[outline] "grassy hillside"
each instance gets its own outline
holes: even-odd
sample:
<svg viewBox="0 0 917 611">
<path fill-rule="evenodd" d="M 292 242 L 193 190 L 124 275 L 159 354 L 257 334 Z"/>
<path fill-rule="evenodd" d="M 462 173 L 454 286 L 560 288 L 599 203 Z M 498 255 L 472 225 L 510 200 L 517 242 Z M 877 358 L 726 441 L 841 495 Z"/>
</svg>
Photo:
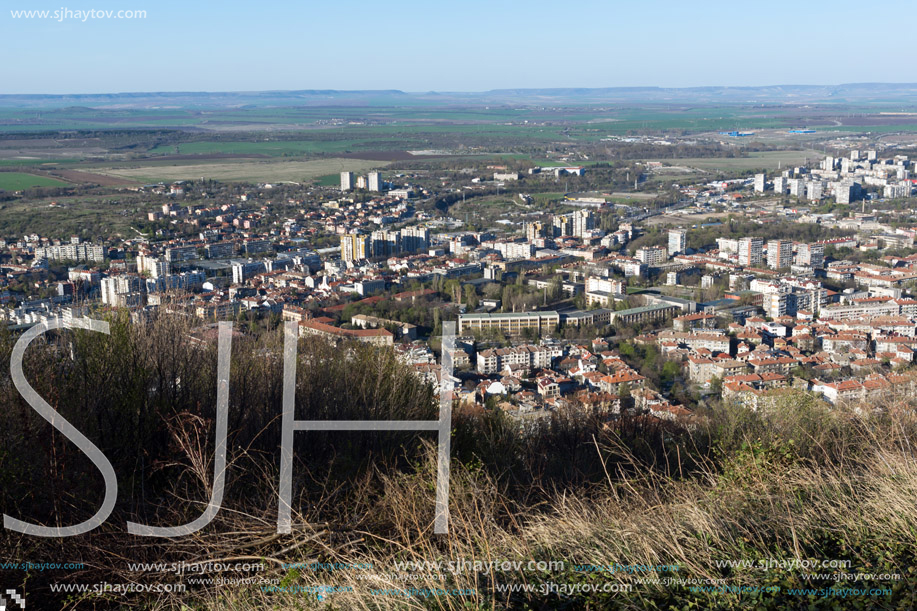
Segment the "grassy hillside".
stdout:
<svg viewBox="0 0 917 611">
<path fill-rule="evenodd" d="M 190 537 L 163 540 L 127 535 L 124 522 L 177 526 L 198 516 L 209 498 L 212 479 L 216 347 L 213 333 L 171 316 L 135 326 L 116 316 L 111 335 L 66 331 L 28 349 L 24 371 L 38 392 L 105 452 L 119 477 L 117 509 L 101 528 L 76 538 L 42 539 L 1 531 L 0 552 L 10 562 L 81 562 L 80 570 L 3 571 L 4 586 L 23 588 L 34 608 L 361 609 L 911 609 L 917 604 L 914 567 L 917 550 L 915 423 L 909 397 L 891 395 L 867 412 L 833 408 L 803 393 L 785 392 L 758 413 L 733 405 L 712 405 L 688 428 L 639 416 L 614 417 L 589 410 L 565 410 L 524 430 L 497 409 L 454 411 L 449 534 L 433 534 L 435 439 L 430 433 L 295 433 L 293 534 L 276 534 L 282 367 L 280 331 L 238 325 L 232 348 L 227 488 L 222 510 L 210 525 Z M 45 524 L 72 524 L 96 511 L 102 492 L 98 473 L 79 451 L 38 417 L 13 388 L 6 371 L 0 391 L 0 504 L 7 515 Z M 437 411 L 437 395 L 390 354 L 365 345 L 332 346 L 311 338 L 300 343 L 296 398 L 298 419 L 430 419 Z M 199 583 L 200 574 L 132 567 L 130 563 L 227 563 L 244 561 L 264 564 L 256 573 L 213 572 L 205 578 L 255 578 L 254 582 Z M 52 585 L 99 583 L 184 584 L 186 591 L 112 595 L 54 593 Z M 13 337 L 0 337 L 0 363 L 7 368 Z"/>
</svg>

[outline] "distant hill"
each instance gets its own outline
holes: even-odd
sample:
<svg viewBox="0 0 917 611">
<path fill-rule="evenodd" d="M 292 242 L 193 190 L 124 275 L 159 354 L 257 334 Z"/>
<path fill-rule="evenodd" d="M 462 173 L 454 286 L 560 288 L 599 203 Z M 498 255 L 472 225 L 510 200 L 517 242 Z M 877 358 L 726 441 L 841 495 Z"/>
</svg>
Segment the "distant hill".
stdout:
<svg viewBox="0 0 917 611">
<path fill-rule="evenodd" d="M 674 88 L 649 87 L 500 89 L 483 92 L 405 92 L 397 90 L 320 90 L 229 92 L 158 92 L 45 95 L 38 94 L 0 95 L 0 108 L 57 108 L 77 106 L 112 109 L 282 107 L 297 106 L 367 106 L 390 107 L 473 106 L 497 104 L 520 106 L 641 103 L 658 104 L 917 104 L 917 83 L 855 83 L 828 86 L 812 85 L 785 85 L 742 87 L 708 87 Z"/>
</svg>

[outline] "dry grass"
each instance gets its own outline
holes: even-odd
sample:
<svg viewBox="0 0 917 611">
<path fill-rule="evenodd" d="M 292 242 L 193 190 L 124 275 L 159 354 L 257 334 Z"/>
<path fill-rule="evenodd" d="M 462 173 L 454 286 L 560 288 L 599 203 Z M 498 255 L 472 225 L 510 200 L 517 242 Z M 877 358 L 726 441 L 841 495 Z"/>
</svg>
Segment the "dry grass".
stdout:
<svg viewBox="0 0 917 611">
<path fill-rule="evenodd" d="M 186 163 L 139 162 L 135 165 L 94 169 L 96 174 L 144 182 L 206 179 L 232 181 L 268 182 L 277 181 L 291 181 L 298 182 L 311 180 L 324 175 L 345 171 L 359 172 L 386 166 L 387 162 L 356 159 L 331 158 L 309 161 L 253 161 Z"/>
<path fill-rule="evenodd" d="M 688 438 L 670 429 L 653 439 L 647 429 L 611 428 L 584 439 L 575 425 L 584 414 L 556 417 L 540 436 L 497 427 L 493 420 L 455 417 L 448 535 L 433 534 L 435 447 L 427 437 L 301 437 L 296 452 L 293 535 L 277 535 L 279 359 L 280 333 L 234 339 L 229 484 L 223 508 L 212 524 L 192 536 L 165 541 L 126 535 L 124 520 L 163 525 L 184 524 L 198 515 L 210 493 L 215 346 L 189 347 L 187 322 L 163 320 L 145 328 L 115 324 L 108 340 L 94 334 L 76 334 L 73 349 L 85 358 L 69 362 L 70 345 L 53 343 L 30 354 L 26 371 L 63 371 L 46 379 L 31 376 L 39 391 L 84 428 L 95 421 L 108 452 L 122 464 L 123 509 L 102 528 L 81 538 L 42 540 L 2 532 L 0 548 L 10 561 L 83 561 L 88 567 L 76 573 L 31 575 L 26 585 L 34 608 L 100 609 L 109 607 L 223 609 L 659 609 L 914 608 L 917 558 L 917 467 L 913 443 L 917 436 L 912 397 L 890 393 L 868 416 L 847 408 L 831 408 L 804 393 L 784 393 L 761 413 L 730 405 L 711 410 Z M 310 417 L 347 419 L 358 414 L 422 420 L 435 405 L 431 391 L 414 383 L 399 364 L 364 346 L 341 351 L 317 341 L 303 341 L 296 405 Z M 32 416 L 8 385 L 0 387 L 6 452 L 0 476 L 22 475 L 0 488 L 9 497 L 31 488 L 28 464 L 50 455 L 63 466 L 31 494 L 34 502 L 23 515 L 69 515 L 68 508 L 91 500 L 93 471 L 73 469 L 64 443 L 47 447 L 38 425 L 16 434 Z M 171 583 L 181 579 L 174 575 L 131 572 L 128 562 L 264 562 L 262 576 L 299 592 L 268 592 L 258 586 L 190 586 L 186 594 L 107 599 L 90 596 L 40 599 L 41 580 Z M 802 579 L 803 569 L 723 568 L 718 561 L 848 560 L 850 573 L 898 573 L 902 578 L 854 582 Z M 519 570 L 399 570 L 396 562 L 523 562 Z M 890 595 L 840 598 L 794 595 L 790 588 L 890 587 Z M 583 572 L 574 565 L 677 565 L 672 574 Z M 566 597 L 537 589 L 547 583 L 571 586 L 632 585 L 628 593 L 580 592 Z M 707 582 L 781 589 L 772 593 L 695 591 Z M 470 595 L 396 596 L 379 590 L 473 589 Z M 136 460 L 161 460 L 145 472 L 145 489 L 129 479 Z M 369 569 L 315 570 L 284 565 L 317 563 L 373 566 Z M 343 587 L 322 601 L 302 588 Z M 564 563 L 547 570 L 526 567 L 529 561 Z M 587 475 L 558 473 L 556 464 L 573 465 Z M 127 454 L 139 444 L 159 445 L 147 453 Z M 0 362 L 8 361 L 9 341 L 0 342 Z M 535 592 L 509 592 L 504 586 L 536 587 Z M 654 439 L 662 439 L 664 452 L 647 451 Z M 236 578 L 251 574 L 215 573 L 209 577 Z M 101 387 L 119 389 L 120 395 L 94 392 Z M 374 459 L 366 469 L 358 459 L 371 453 Z M 536 453 L 552 460 L 526 463 Z"/>
<path fill-rule="evenodd" d="M 917 464 L 910 449 L 912 418 L 900 415 L 871 431 L 849 413 L 826 414 L 829 435 L 862 434 L 847 447 L 828 448 L 832 440 L 802 431 L 825 455 L 802 458 L 807 451 L 750 439 L 744 449 L 692 477 L 676 481 L 648 471 L 636 477 L 615 473 L 601 489 L 556 495 L 549 504 L 531 507 L 514 506 L 502 497 L 492 479 L 484 473 L 460 467 L 453 473 L 452 520 L 449 536 L 432 535 L 432 472 L 386 477 L 385 497 L 373 509 L 381 521 L 374 530 L 359 533 L 363 540 L 354 545 L 297 556 L 296 562 L 372 563 L 373 570 L 287 573 L 288 582 L 309 586 L 335 585 L 353 588 L 328 597 L 333 609 L 488 609 L 803 608 L 847 608 L 913 608 L 915 597 L 912 566 L 917 546 Z M 850 560 L 849 572 L 899 573 L 900 581 L 870 581 L 868 587 L 893 588 L 892 596 L 840 599 L 790 595 L 789 588 L 865 587 L 863 583 L 806 582 L 798 576 L 805 570 L 722 569 L 716 561 L 735 560 L 765 561 L 770 560 Z M 563 571 L 459 572 L 440 576 L 434 571 L 414 571 L 414 580 L 401 580 L 395 562 L 451 560 L 492 561 L 564 561 Z M 631 583 L 631 593 L 564 598 L 556 595 L 498 593 L 495 585 L 535 583 Z M 295 609 L 325 605 L 302 596 L 251 591 L 207 597 L 206 609 L 264 608 Z M 730 586 L 775 586 L 781 593 L 757 594 L 691 592 L 690 585 L 640 583 L 642 579 L 667 576 L 724 583 Z M 666 575 L 591 574 L 574 571 L 573 564 L 607 564 L 678 565 L 679 571 Z M 404 588 L 474 588 L 474 596 L 398 597 L 372 594 L 369 589 Z M 790 420 L 801 426 L 799 414 L 789 414 Z"/>
</svg>

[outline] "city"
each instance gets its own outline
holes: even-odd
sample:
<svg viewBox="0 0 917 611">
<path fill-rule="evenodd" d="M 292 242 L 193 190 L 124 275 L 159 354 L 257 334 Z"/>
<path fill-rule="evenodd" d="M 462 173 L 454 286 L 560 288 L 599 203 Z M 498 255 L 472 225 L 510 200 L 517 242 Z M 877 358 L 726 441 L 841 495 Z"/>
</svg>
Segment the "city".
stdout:
<svg viewBox="0 0 917 611">
<path fill-rule="evenodd" d="M 567 7 L 549 3 L 316 4 L 97 0 L 96 6 L 52 6 L 33 0 L 1 14 L 0 128 L 0 611 L 130 609 L 411 611 L 917 609 L 917 280 L 917 83 L 905 17 L 914 7 L 894 0 L 880 9 L 845 3 L 593 3 Z"/>
<path fill-rule="evenodd" d="M 906 212 L 889 205 L 912 196 L 914 163 L 906 155 L 854 150 L 776 174 L 693 184 L 672 184 L 679 199 L 648 211 L 618 202 L 599 191 L 558 195 L 551 213 L 530 203 L 538 187 L 554 189 L 562 177 L 587 176 L 588 167 L 558 167 L 546 181 L 540 165 L 516 173 L 492 166 L 460 169 L 466 180 L 435 181 L 341 171 L 339 189 L 261 184 L 218 195 L 207 192 L 215 184 L 189 181 L 129 188 L 149 198 L 146 235 L 98 243 L 33 234 L 3 239 L 5 285 L 2 315 L 11 331 L 54 319 L 64 322 L 111 308 L 126 308 L 136 320 L 163 312 L 193 316 L 204 327 L 225 319 L 276 327 L 279 321 L 297 321 L 301 334 L 390 346 L 427 381 L 441 383 L 432 344 L 445 320 L 457 321 L 454 391 L 462 403 L 501 408 L 524 422 L 570 405 L 601 405 L 612 418 L 623 409 L 667 420 L 690 421 L 697 403 L 712 395 L 739 399 L 753 408 L 789 387 L 815 392 L 829 401 L 868 401 L 873 394 L 912 383 L 910 368 L 917 345 L 917 251 L 914 247 L 917 223 L 908 227 Z M 481 231 L 429 204 L 444 194 L 505 187 L 518 191 L 506 197 L 517 213 Z M 779 231 L 789 223 L 808 226 L 819 239 L 800 241 Z M 741 221 L 744 233 L 760 233 L 737 238 L 733 226 Z"/>
</svg>

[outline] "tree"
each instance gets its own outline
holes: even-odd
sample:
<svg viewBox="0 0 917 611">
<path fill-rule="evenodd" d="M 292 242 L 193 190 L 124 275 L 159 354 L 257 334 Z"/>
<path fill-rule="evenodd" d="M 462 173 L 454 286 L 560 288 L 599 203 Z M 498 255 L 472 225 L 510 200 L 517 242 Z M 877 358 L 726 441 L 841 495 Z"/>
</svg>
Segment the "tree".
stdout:
<svg viewBox="0 0 917 611">
<path fill-rule="evenodd" d="M 710 381 L 710 392 L 718 396 L 722 394 L 723 379 L 715 375 Z"/>
<path fill-rule="evenodd" d="M 680 373 L 680 367 L 675 361 L 666 361 L 662 367 L 661 376 L 661 381 L 667 385 L 673 383 L 676 378 Z"/>
<path fill-rule="evenodd" d="M 547 290 L 547 296 L 548 300 L 552 301 L 556 300 L 561 296 L 562 290 L 562 281 L 560 277 L 554 276 L 550 281 Z"/>
<path fill-rule="evenodd" d="M 585 310 L 587 307 L 586 297 L 585 293 L 580 293 L 575 296 L 574 300 L 574 304 L 577 309 Z"/>
<path fill-rule="evenodd" d="M 467 307 L 472 310 L 478 307 L 479 300 L 474 285 L 467 284 L 463 287 L 464 295 L 464 302 Z"/>
</svg>

